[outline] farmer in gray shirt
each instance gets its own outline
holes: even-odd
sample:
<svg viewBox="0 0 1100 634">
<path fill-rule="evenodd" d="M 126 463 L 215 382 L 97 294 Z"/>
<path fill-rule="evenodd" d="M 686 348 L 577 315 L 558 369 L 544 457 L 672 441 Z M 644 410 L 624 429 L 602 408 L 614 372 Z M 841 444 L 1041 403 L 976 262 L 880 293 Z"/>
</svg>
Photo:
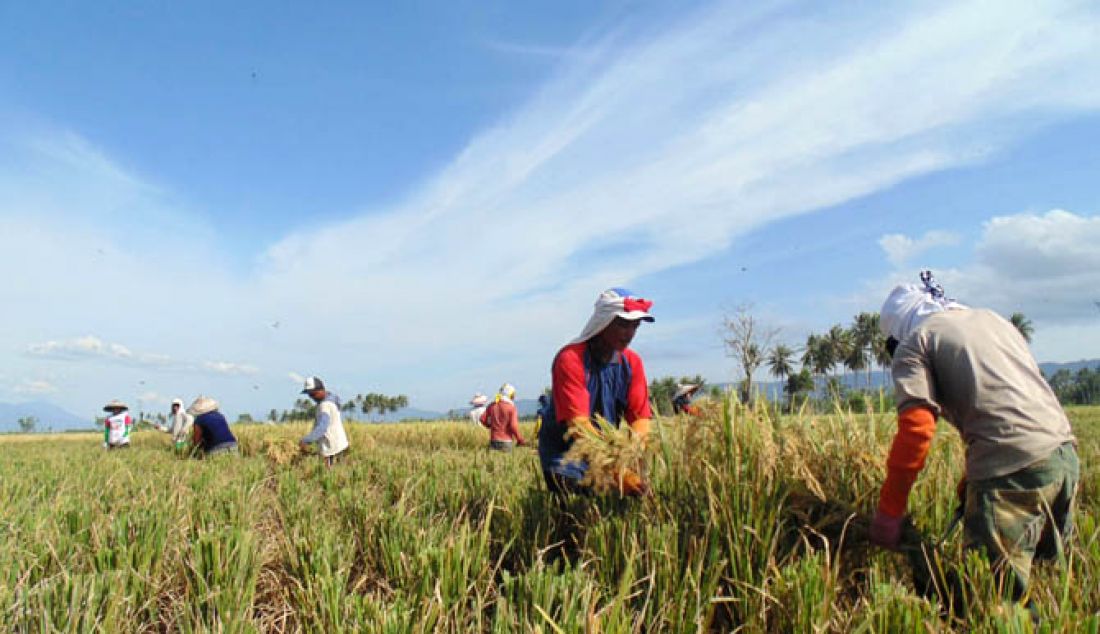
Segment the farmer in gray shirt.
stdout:
<svg viewBox="0 0 1100 634">
<path fill-rule="evenodd" d="M 941 287 L 924 271 L 921 285 L 900 285 L 892 291 L 881 310 L 881 326 L 893 354 L 892 368 L 898 412 L 898 429 L 887 462 L 887 474 L 871 532 L 872 542 L 896 550 L 910 489 L 923 465 L 935 430 L 936 417 L 942 416 L 959 431 L 966 446 L 964 518 L 965 546 L 986 551 L 1009 596 L 1019 601 L 1025 597 L 1033 558 L 1057 559 L 1072 529 L 1072 512 L 1079 475 L 1075 441 L 1069 422 L 1023 338 L 1011 323 L 989 310 L 968 308 L 945 298 Z"/>
</svg>

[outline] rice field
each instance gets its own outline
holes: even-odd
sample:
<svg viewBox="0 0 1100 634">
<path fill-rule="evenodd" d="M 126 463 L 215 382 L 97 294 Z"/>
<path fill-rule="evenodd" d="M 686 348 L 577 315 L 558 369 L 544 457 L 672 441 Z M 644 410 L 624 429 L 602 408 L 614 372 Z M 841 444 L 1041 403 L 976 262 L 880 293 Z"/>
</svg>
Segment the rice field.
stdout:
<svg viewBox="0 0 1100 634">
<path fill-rule="evenodd" d="M 949 610 L 935 592 L 917 593 L 909 557 L 867 547 L 866 528 L 875 503 L 893 416 L 845 412 L 781 416 L 729 402 L 700 419 L 668 418 L 657 420 L 647 462 L 653 496 L 638 501 L 605 497 L 557 502 L 544 490 L 535 451 L 488 452 L 486 432 L 463 423 L 349 426 L 352 454 L 334 470 L 292 450 L 307 425 L 236 426 L 243 455 L 203 461 L 182 459 L 171 451 L 166 434 L 137 432 L 131 451 L 103 452 L 97 434 L 11 436 L 0 439 L 0 631 L 25 632 L 760 632 L 1033 631 L 1032 619 L 1024 609 L 1001 602 L 985 561 L 962 555 L 958 536 L 947 541 L 937 561 L 965 581 L 967 610 Z M 1032 574 L 1041 632 L 1100 631 L 1100 503 L 1095 465 L 1100 457 L 1100 407 L 1069 409 L 1080 443 L 1083 472 L 1077 519 L 1078 536 L 1063 567 L 1041 567 Z M 963 454 L 955 435 L 943 424 L 910 503 L 916 525 L 928 540 L 938 540 L 949 523 Z"/>
</svg>

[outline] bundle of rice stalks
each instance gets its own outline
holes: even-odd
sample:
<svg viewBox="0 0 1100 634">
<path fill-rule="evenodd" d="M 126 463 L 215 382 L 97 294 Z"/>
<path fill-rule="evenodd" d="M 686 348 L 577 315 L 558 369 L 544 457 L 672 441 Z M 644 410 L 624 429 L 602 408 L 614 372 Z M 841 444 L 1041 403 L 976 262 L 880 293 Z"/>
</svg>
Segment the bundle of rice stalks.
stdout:
<svg viewBox="0 0 1100 634">
<path fill-rule="evenodd" d="M 566 462 L 587 463 L 588 469 L 581 484 L 600 494 L 613 492 L 624 493 L 638 492 L 646 487 L 643 476 L 648 451 L 645 443 L 625 424 L 617 428 L 601 417 L 596 417 L 592 429 L 575 427 L 569 431 L 574 443 L 565 456 Z"/>
<path fill-rule="evenodd" d="M 303 454 L 303 453 L 297 441 L 289 438 L 265 438 L 262 443 L 262 448 L 261 453 L 270 461 L 275 465 L 280 466 L 291 464 L 297 461 Z"/>
</svg>

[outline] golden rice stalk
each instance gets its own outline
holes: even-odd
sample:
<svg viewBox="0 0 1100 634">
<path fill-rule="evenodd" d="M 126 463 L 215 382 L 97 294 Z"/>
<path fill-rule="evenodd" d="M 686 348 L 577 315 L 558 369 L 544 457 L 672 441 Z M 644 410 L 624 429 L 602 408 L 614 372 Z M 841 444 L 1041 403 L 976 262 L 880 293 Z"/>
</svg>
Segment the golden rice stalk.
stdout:
<svg viewBox="0 0 1100 634">
<path fill-rule="evenodd" d="M 281 466 L 293 463 L 302 453 L 297 441 L 289 438 L 264 438 L 262 446 L 262 454 L 275 465 Z"/>
<path fill-rule="evenodd" d="M 567 462 L 587 462 L 588 469 L 581 483 L 598 493 L 622 492 L 624 476 L 630 473 L 643 477 L 647 451 L 646 444 L 625 424 L 617 428 L 601 417 L 595 417 L 594 430 L 575 427 L 568 432 L 575 442 L 564 457 Z"/>
</svg>

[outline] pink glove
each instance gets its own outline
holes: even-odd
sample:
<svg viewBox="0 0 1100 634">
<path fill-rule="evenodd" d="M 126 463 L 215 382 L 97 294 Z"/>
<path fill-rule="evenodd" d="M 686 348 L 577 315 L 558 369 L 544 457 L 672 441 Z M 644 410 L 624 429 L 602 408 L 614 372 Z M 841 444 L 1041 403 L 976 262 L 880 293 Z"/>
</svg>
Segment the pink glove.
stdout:
<svg viewBox="0 0 1100 634">
<path fill-rule="evenodd" d="M 893 517 L 881 511 L 877 511 L 873 519 L 870 530 L 870 539 L 871 543 L 886 549 L 896 551 L 899 547 L 904 516 Z"/>
</svg>

